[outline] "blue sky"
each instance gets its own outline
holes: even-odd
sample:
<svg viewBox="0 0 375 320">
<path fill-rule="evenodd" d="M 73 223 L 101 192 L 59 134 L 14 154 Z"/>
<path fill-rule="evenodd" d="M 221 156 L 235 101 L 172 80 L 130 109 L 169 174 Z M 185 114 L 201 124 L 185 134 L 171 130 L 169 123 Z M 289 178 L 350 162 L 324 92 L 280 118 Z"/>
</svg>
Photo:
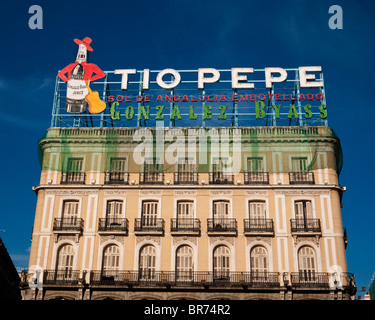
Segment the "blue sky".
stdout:
<svg viewBox="0 0 375 320">
<path fill-rule="evenodd" d="M 40 169 L 37 153 L 37 143 L 50 125 L 54 86 L 57 71 L 75 59 L 77 46 L 72 39 L 90 36 L 93 40 L 94 54 L 91 62 L 98 64 L 103 71 L 122 68 L 179 69 L 250 67 L 258 68 L 275 67 L 322 66 L 324 72 L 329 124 L 341 138 L 344 162 L 339 184 L 347 187 L 343 200 L 343 222 L 347 230 L 349 241 L 347 250 L 348 270 L 356 274 L 357 287 L 367 286 L 375 269 L 374 231 L 375 227 L 372 181 L 375 176 L 372 167 L 375 154 L 373 125 L 374 121 L 373 103 L 375 34 L 374 1 L 287 0 L 283 1 L 205 1 L 201 0 L 145 1 L 85 1 L 2 0 L 0 12 L 0 119 L 2 154 L 2 175 L 0 211 L 0 234 L 16 266 L 27 267 L 36 200 L 32 187 L 39 184 Z M 28 25 L 29 15 L 28 10 L 35 3 L 43 8 L 43 30 L 31 30 Z M 331 30 L 328 25 L 330 5 L 339 4 L 343 10 L 343 30 Z"/>
</svg>

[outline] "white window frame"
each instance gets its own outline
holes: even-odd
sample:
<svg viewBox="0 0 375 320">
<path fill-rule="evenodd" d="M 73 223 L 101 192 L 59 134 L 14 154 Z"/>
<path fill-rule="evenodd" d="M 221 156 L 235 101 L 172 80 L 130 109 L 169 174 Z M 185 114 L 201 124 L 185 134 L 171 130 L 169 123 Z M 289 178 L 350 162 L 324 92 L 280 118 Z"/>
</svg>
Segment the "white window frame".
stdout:
<svg viewBox="0 0 375 320">
<path fill-rule="evenodd" d="M 246 245 L 246 267 L 249 273 L 250 271 L 251 273 L 251 252 L 254 247 L 258 246 L 262 246 L 267 249 L 268 257 L 268 261 L 269 265 L 268 268 L 268 272 L 272 273 L 274 269 L 273 266 L 273 253 L 272 246 L 265 242 L 260 240 L 257 240 L 249 244 Z M 280 260 L 279 263 L 280 265 Z"/>
<path fill-rule="evenodd" d="M 212 219 L 214 218 L 214 202 L 219 201 L 228 201 L 229 203 L 229 211 L 228 218 L 231 219 L 233 218 L 233 209 L 232 198 L 224 197 L 216 197 L 214 198 L 210 198 L 210 209 L 209 218 Z"/>
<path fill-rule="evenodd" d="M 67 201 L 78 201 L 78 214 L 77 218 L 81 218 L 82 212 L 82 198 L 80 197 L 73 196 L 69 197 L 64 197 L 60 198 L 58 218 L 63 218 L 64 202 Z"/>
<path fill-rule="evenodd" d="M 192 202 L 192 207 L 193 213 L 191 217 L 192 219 L 196 218 L 197 211 L 196 204 L 196 199 L 194 198 L 182 197 L 178 197 L 180 198 L 175 198 L 174 207 L 174 218 L 178 219 L 178 205 L 180 202 L 184 202 L 184 201 L 188 202 Z"/>
<path fill-rule="evenodd" d="M 128 172 L 128 168 L 129 164 L 128 157 L 129 159 L 128 155 L 124 156 L 119 156 L 115 155 L 117 156 L 109 156 L 108 159 L 108 164 L 107 171 L 110 172 L 114 172 L 112 171 L 111 171 L 112 161 L 115 160 L 123 160 L 125 161 L 125 165 L 124 172 Z"/>
<path fill-rule="evenodd" d="M 312 214 L 311 218 L 314 219 L 316 219 L 316 208 L 315 199 L 312 197 L 308 197 L 308 196 L 306 197 L 295 197 L 291 198 L 292 203 L 292 207 L 293 219 L 297 219 L 296 217 L 295 202 L 302 201 L 309 201 L 311 202 L 312 210 Z"/>
<path fill-rule="evenodd" d="M 316 265 L 317 269 L 316 272 L 321 272 L 322 268 L 321 254 L 320 247 L 317 246 L 314 242 L 310 241 L 302 241 L 297 244 L 294 248 L 293 252 L 294 262 L 294 272 L 298 273 L 299 271 L 299 260 L 298 253 L 300 248 L 304 246 L 308 246 L 312 248 L 315 252 L 316 258 Z"/>
<path fill-rule="evenodd" d="M 248 155 L 245 157 L 246 165 L 245 163 L 246 172 L 255 172 L 264 173 L 268 172 L 266 165 L 266 157 L 264 155 L 260 155 L 254 156 Z M 251 159 L 261 159 L 262 163 L 262 171 L 249 171 L 249 160 Z"/>
<path fill-rule="evenodd" d="M 122 211 L 122 218 L 126 218 L 126 197 L 117 196 L 114 196 L 110 197 L 105 197 L 103 200 L 103 205 L 102 218 L 107 218 L 107 208 L 108 202 L 113 201 L 121 201 L 123 202 Z"/>
<path fill-rule="evenodd" d="M 300 172 L 311 172 L 308 169 L 310 163 L 311 165 L 311 158 L 310 154 L 306 154 L 302 153 L 303 154 L 297 154 L 289 155 L 289 172 L 294 172 L 293 167 L 293 159 L 298 158 L 306 158 L 306 171 L 297 171 Z"/>
</svg>

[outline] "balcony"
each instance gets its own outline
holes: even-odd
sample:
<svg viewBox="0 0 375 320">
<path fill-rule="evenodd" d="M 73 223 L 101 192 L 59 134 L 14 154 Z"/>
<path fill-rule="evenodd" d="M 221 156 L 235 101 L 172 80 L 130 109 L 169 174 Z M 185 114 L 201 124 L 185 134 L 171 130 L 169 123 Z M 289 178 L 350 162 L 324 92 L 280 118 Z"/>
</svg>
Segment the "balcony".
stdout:
<svg viewBox="0 0 375 320">
<path fill-rule="evenodd" d="M 174 184 L 194 185 L 198 184 L 198 173 L 196 172 L 175 172 L 174 175 Z"/>
<path fill-rule="evenodd" d="M 61 180 L 61 184 L 85 184 L 85 173 L 83 172 L 62 172 Z"/>
<path fill-rule="evenodd" d="M 212 172 L 210 173 L 209 174 L 209 183 L 212 184 L 233 184 L 233 176 L 232 174 L 228 174 L 221 172 Z"/>
<path fill-rule="evenodd" d="M 140 173 L 139 185 L 140 184 L 163 184 L 163 182 L 164 174 L 159 172 L 147 172 L 143 173 Z"/>
<path fill-rule="evenodd" d="M 127 287 L 140 286 L 156 287 L 165 286 L 169 288 L 172 286 L 191 286 L 208 288 L 213 287 L 215 288 L 220 287 L 226 288 L 241 287 L 245 289 L 249 287 L 258 288 L 276 288 L 280 287 L 280 274 L 275 272 L 274 273 L 266 272 L 257 273 L 247 272 L 228 272 L 190 271 L 157 271 L 150 269 L 151 270 L 128 271 L 90 271 L 90 284 L 97 286 L 129 286 Z"/>
<path fill-rule="evenodd" d="M 315 183 L 314 178 L 314 173 L 310 172 L 289 172 L 289 180 L 290 184 L 313 184 Z"/>
<path fill-rule="evenodd" d="M 269 184 L 269 176 L 268 172 L 245 172 L 244 175 L 244 184 L 251 185 L 264 185 Z"/>
<path fill-rule="evenodd" d="M 232 236 L 236 236 L 237 234 L 237 223 L 236 219 L 216 218 L 212 218 L 214 219 L 207 219 L 207 229 L 208 235 L 217 236 L 215 235 Z"/>
<path fill-rule="evenodd" d="M 100 218 L 99 220 L 98 233 L 107 234 L 117 234 L 128 235 L 128 220 L 126 219 L 114 218 Z"/>
<path fill-rule="evenodd" d="M 271 219 L 244 219 L 244 231 L 245 235 L 269 235 L 273 236 L 274 234 L 274 227 L 273 220 Z"/>
<path fill-rule="evenodd" d="M 43 275 L 43 286 L 50 285 L 65 286 L 74 285 L 78 285 L 78 284 L 80 280 L 79 275 L 80 275 L 80 271 L 67 269 L 68 270 L 44 270 Z"/>
<path fill-rule="evenodd" d="M 291 273 L 291 284 L 293 287 L 314 288 L 329 288 L 329 273 L 316 272 L 308 271 L 310 270 L 307 270 L 296 273 Z"/>
<path fill-rule="evenodd" d="M 321 234 L 321 228 L 320 219 L 292 219 L 290 220 L 291 224 L 291 232 L 297 234 L 305 234 L 309 235 L 314 234 Z"/>
<path fill-rule="evenodd" d="M 128 184 L 128 176 L 129 176 L 127 172 L 106 172 L 105 175 L 105 184 Z"/>
<path fill-rule="evenodd" d="M 55 218 L 54 221 L 53 227 L 53 231 L 56 233 L 70 233 L 68 234 L 74 233 L 78 233 L 78 234 L 82 233 L 83 229 L 84 222 L 83 219 L 79 218 Z"/>
<path fill-rule="evenodd" d="M 135 221 L 134 231 L 136 235 L 164 235 L 164 219 L 158 218 L 148 217 L 150 218 L 136 218 Z"/>
<path fill-rule="evenodd" d="M 187 235 L 200 236 L 201 224 L 199 219 L 189 218 L 180 218 L 176 219 L 171 219 L 171 234 L 174 235 Z"/>
</svg>

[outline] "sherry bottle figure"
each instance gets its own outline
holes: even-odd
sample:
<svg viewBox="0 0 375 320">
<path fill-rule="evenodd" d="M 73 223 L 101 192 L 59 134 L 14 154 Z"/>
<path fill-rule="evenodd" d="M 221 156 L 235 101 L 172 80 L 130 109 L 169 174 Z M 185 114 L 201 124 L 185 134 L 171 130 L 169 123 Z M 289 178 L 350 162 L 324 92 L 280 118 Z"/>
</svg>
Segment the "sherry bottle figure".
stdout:
<svg viewBox="0 0 375 320">
<path fill-rule="evenodd" d="M 87 86 L 86 81 L 94 81 L 105 76 L 104 72 L 97 66 L 95 64 L 87 63 L 87 51 L 93 51 L 90 45 L 93 40 L 87 37 L 82 40 L 74 39 L 74 40 L 79 46 L 77 57 L 75 63 L 70 64 L 59 72 L 58 75 L 64 82 L 67 82 L 67 89 L 65 111 L 71 113 L 81 113 L 86 111 L 86 102 L 85 98 L 89 92 Z M 68 77 L 65 76 L 66 73 Z"/>
</svg>

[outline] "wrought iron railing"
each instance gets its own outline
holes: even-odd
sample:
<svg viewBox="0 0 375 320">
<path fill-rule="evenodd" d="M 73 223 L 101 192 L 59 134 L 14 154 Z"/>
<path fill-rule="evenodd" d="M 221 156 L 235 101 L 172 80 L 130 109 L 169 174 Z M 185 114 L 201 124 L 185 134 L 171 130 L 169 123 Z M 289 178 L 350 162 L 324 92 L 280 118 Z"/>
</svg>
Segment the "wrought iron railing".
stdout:
<svg viewBox="0 0 375 320">
<path fill-rule="evenodd" d="M 171 232 L 184 232 L 186 231 L 199 233 L 201 228 L 201 224 L 199 219 L 191 218 L 173 218 L 175 219 L 171 219 Z"/>
<path fill-rule="evenodd" d="M 128 184 L 128 176 L 129 178 L 128 172 L 106 172 L 105 175 L 105 184 Z"/>
<path fill-rule="evenodd" d="M 79 218 L 56 218 L 54 219 L 53 230 L 56 231 L 71 231 L 82 232 L 84 223 L 83 219 Z"/>
<path fill-rule="evenodd" d="M 263 232 L 272 233 L 274 232 L 274 228 L 273 219 L 244 219 L 244 232 Z"/>
<path fill-rule="evenodd" d="M 134 231 L 153 232 L 164 232 L 164 219 L 160 218 L 146 217 L 142 218 L 136 218 L 135 220 Z"/>
<path fill-rule="evenodd" d="M 292 233 L 305 232 L 315 232 L 319 233 L 321 232 L 321 228 L 320 219 L 291 219 L 291 231 Z"/>
<path fill-rule="evenodd" d="M 207 231 L 210 232 L 237 232 L 237 223 L 236 219 L 224 218 L 209 218 L 211 219 L 207 219 Z"/>
<path fill-rule="evenodd" d="M 196 172 L 175 172 L 174 175 L 174 184 L 197 184 L 198 182 L 198 173 Z"/>
<path fill-rule="evenodd" d="M 68 269 L 62 270 L 44 270 L 43 275 L 43 285 L 49 285 L 53 284 L 58 285 L 77 285 L 79 281 L 80 271 L 67 268 Z"/>
<path fill-rule="evenodd" d="M 100 218 L 99 220 L 98 231 L 101 232 L 119 231 L 128 233 L 128 219 L 124 218 Z"/>
<path fill-rule="evenodd" d="M 309 270 L 305 270 L 297 273 L 291 273 L 291 285 L 295 287 L 329 287 L 329 273 L 319 272 L 314 272 Z"/>
<path fill-rule="evenodd" d="M 143 172 L 145 173 L 140 173 L 140 177 L 139 182 L 141 184 L 163 184 L 163 182 L 164 174 L 161 172 Z"/>
<path fill-rule="evenodd" d="M 132 286 L 136 285 L 145 286 L 216 286 L 233 287 L 237 286 L 258 287 L 280 287 L 280 274 L 276 272 L 236 272 L 222 271 L 218 272 L 198 271 L 156 271 L 153 269 L 130 271 L 90 271 L 90 285 L 114 285 L 119 286 L 123 285 Z"/>
<path fill-rule="evenodd" d="M 61 180 L 61 184 L 84 184 L 85 182 L 85 173 L 83 172 L 62 172 Z"/>
<path fill-rule="evenodd" d="M 289 172 L 289 180 L 290 184 L 314 184 L 315 182 L 314 177 L 314 173 L 312 172 Z"/>
<path fill-rule="evenodd" d="M 229 174 L 221 172 L 210 172 L 209 175 L 209 183 L 212 184 L 233 184 L 233 174 Z"/>
<path fill-rule="evenodd" d="M 269 173 L 267 172 L 245 172 L 244 175 L 244 184 L 269 184 Z"/>
</svg>

